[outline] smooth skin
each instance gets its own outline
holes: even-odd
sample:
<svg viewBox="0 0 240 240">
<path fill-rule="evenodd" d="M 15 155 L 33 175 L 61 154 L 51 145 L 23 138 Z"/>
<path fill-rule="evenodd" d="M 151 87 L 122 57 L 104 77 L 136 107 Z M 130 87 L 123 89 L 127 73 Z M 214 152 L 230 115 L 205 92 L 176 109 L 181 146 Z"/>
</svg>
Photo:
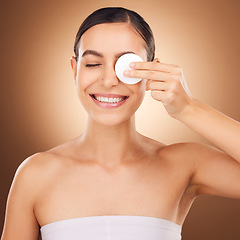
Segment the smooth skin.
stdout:
<svg viewBox="0 0 240 240">
<path fill-rule="evenodd" d="M 5 223 L 1 240 L 36 240 L 39 233 L 39 227 L 49 223 L 65 219 L 90 216 L 111 215 L 131 215 L 156 217 L 166 219 L 176 223 L 182 225 L 195 198 L 200 194 L 207 194 L 240 199 L 240 124 L 209 106 L 193 98 L 188 89 L 181 68 L 175 65 L 162 63 L 157 58 L 152 62 L 148 62 L 143 40 L 128 23 L 109 23 L 94 26 L 85 32 L 81 39 L 79 50 L 79 61 L 71 57 L 71 64 L 79 98 L 88 114 L 88 122 L 86 131 L 75 139 L 44 152 L 37 153 L 25 159 L 16 172 L 10 191 L 7 203 Z M 146 137 L 137 132 L 135 128 L 135 112 L 141 104 L 146 90 L 151 92 L 153 99 L 163 104 L 170 116 L 181 122 L 209 140 L 222 150 L 198 143 L 182 143 L 167 145 Z M 119 55 L 129 51 L 133 52 L 141 57 L 145 62 L 135 64 L 128 76 L 144 78 L 141 82 L 133 85 L 127 85 L 118 80 L 113 69 Z M 121 107 L 113 109 L 105 109 L 97 106 L 89 95 L 95 93 L 112 93 L 129 96 L 127 100 Z M 94 50 L 98 56 L 92 54 L 82 55 L 87 50 Z"/>
</svg>

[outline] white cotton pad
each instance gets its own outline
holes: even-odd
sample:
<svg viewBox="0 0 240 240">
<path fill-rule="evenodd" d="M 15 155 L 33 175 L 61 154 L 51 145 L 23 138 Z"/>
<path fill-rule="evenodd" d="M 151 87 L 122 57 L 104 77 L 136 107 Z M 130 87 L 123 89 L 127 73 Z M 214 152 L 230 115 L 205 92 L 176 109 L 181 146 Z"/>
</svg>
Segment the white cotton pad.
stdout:
<svg viewBox="0 0 240 240">
<path fill-rule="evenodd" d="M 127 54 L 122 55 L 117 61 L 115 65 L 115 71 L 118 78 L 123 82 L 127 84 L 135 84 L 142 80 L 143 79 L 137 78 L 127 77 L 123 75 L 123 72 L 126 70 L 132 70 L 132 68 L 128 65 L 132 62 L 143 62 L 142 58 L 139 56 L 135 54 L 131 53 L 127 53 Z"/>
</svg>

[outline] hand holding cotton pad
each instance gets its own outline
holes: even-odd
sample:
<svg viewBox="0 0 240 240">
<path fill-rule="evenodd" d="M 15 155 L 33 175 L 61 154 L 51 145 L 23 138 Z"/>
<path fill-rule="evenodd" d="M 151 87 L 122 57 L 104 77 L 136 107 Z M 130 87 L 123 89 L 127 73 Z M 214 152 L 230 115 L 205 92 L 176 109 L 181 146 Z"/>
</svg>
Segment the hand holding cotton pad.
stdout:
<svg viewBox="0 0 240 240">
<path fill-rule="evenodd" d="M 132 68 L 128 65 L 132 62 L 143 62 L 142 58 L 135 54 L 131 53 L 127 53 L 127 54 L 122 55 L 117 61 L 115 65 L 115 71 L 118 78 L 123 82 L 127 84 L 135 84 L 142 80 L 143 79 L 137 78 L 127 77 L 123 75 L 123 72 L 126 70 L 132 70 Z"/>
</svg>

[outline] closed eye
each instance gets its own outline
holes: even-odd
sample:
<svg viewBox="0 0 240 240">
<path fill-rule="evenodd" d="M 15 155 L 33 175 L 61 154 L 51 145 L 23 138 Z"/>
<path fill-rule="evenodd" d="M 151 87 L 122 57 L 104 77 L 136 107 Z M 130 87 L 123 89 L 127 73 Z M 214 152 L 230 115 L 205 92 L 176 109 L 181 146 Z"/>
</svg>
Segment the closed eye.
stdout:
<svg viewBox="0 0 240 240">
<path fill-rule="evenodd" d="M 100 66 L 102 64 L 87 64 L 86 67 L 93 67 Z"/>
</svg>

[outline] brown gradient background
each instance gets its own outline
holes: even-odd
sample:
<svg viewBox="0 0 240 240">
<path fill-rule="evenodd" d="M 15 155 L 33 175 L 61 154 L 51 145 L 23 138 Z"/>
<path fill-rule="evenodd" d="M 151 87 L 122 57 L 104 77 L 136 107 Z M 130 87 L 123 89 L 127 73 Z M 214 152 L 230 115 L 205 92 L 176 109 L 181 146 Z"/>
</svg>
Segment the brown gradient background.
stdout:
<svg viewBox="0 0 240 240">
<path fill-rule="evenodd" d="M 240 19 L 240 2 L 236 0 L 212 1 L 205 0 L 201 1 L 183 0 L 168 1 L 164 0 L 130 1 L 101 1 L 97 0 L 79 1 L 64 1 L 60 0 L 48 1 L 16 0 L 14 1 L 1 1 L 0 13 L 1 23 L 1 65 L 1 146 L 0 177 L 0 223 L 2 227 L 7 196 L 14 174 L 19 164 L 27 157 L 36 152 L 43 151 L 74 138 L 82 133 L 85 129 L 87 116 L 78 99 L 70 66 L 70 58 L 73 53 L 73 46 L 76 33 L 81 23 L 90 13 L 98 8 L 108 6 L 123 6 L 134 10 L 141 14 L 150 25 L 155 35 L 157 49 L 156 55 L 163 62 L 181 66 L 191 93 L 195 98 L 208 104 L 240 122 L 239 67 L 240 33 L 239 29 Z M 200 196 L 194 203 L 190 212 L 183 226 L 183 240 L 210 240 L 214 239 L 223 240 L 231 240 L 240 239 L 240 200 L 230 199 L 211 196 Z M 168 144 L 179 142 L 194 141 L 211 144 L 205 139 L 186 127 L 181 123 L 169 117 L 161 103 L 152 99 L 148 91 L 144 101 L 136 114 L 137 130 L 147 136 Z"/>
</svg>

